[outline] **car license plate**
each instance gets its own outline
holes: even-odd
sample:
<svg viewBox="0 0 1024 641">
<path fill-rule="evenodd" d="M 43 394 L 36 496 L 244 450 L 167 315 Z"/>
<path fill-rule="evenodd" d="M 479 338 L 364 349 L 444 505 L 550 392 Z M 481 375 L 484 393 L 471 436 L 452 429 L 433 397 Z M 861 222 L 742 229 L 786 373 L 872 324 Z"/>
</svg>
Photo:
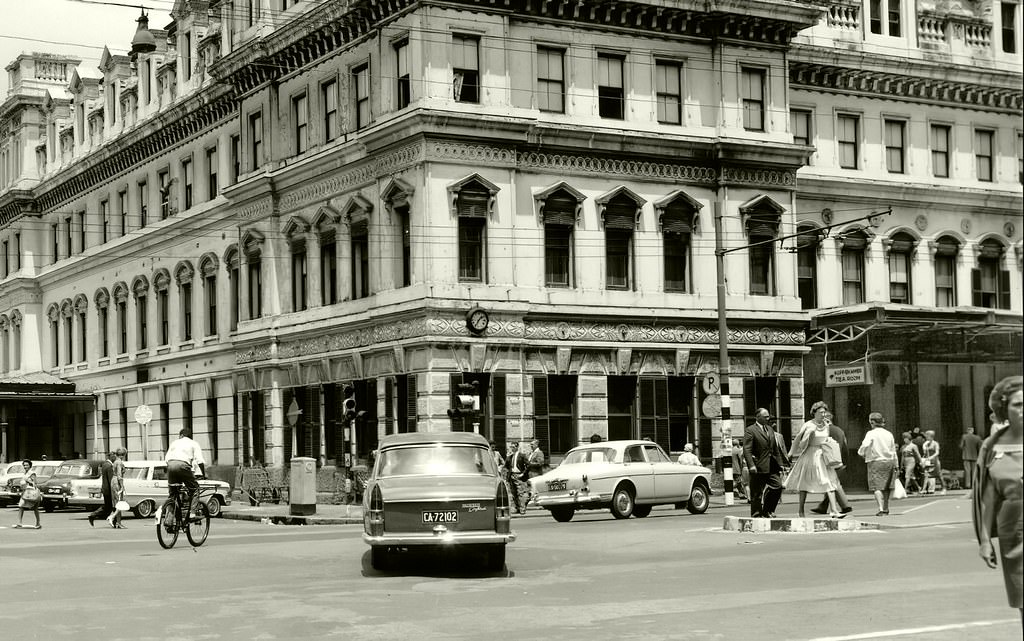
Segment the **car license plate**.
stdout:
<svg viewBox="0 0 1024 641">
<path fill-rule="evenodd" d="M 567 489 L 567 480 L 561 479 L 557 480 L 547 481 L 547 486 L 549 491 L 563 491 Z"/>
<path fill-rule="evenodd" d="M 94 492 L 90 492 L 89 496 L 92 500 L 93 499 L 101 498 L 103 496 L 99 493 Z"/>
<path fill-rule="evenodd" d="M 59 495 L 61 494 L 61 490 L 59 489 L 51 489 L 47 491 L 48 494 Z"/>
<path fill-rule="evenodd" d="M 422 511 L 422 523 L 454 523 L 458 522 L 458 511 Z"/>
</svg>

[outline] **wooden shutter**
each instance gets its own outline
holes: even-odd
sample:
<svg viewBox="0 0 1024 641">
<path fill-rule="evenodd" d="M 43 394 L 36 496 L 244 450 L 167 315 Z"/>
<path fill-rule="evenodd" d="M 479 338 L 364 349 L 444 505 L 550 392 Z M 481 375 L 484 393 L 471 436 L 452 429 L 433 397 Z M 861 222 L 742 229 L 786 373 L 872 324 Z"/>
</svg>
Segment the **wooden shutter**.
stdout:
<svg viewBox="0 0 1024 641">
<path fill-rule="evenodd" d="M 756 389 L 756 380 L 753 378 L 743 378 L 743 415 L 744 425 L 749 424 L 752 420 L 755 414 L 757 406 Z M 742 432 L 738 433 L 734 428 L 733 438 L 738 438 L 742 436 Z"/>
<path fill-rule="evenodd" d="M 637 205 L 630 200 L 628 203 L 620 202 L 608 202 L 605 207 L 604 214 L 604 223 L 606 229 L 617 229 L 634 230 L 636 226 L 636 219 Z"/>
<path fill-rule="evenodd" d="M 779 378 L 779 408 L 777 417 L 778 421 L 777 428 L 784 438 L 786 445 L 792 442 L 792 426 L 793 422 L 792 417 L 791 380 L 787 378 Z"/>
<path fill-rule="evenodd" d="M 983 306 L 984 300 L 983 292 L 981 290 L 981 283 L 982 279 L 981 270 L 978 268 L 972 268 L 971 272 L 972 292 L 972 305 L 979 307 Z"/>
<path fill-rule="evenodd" d="M 1000 309 L 1004 309 L 1008 310 L 1011 308 L 1010 299 L 1010 272 L 1006 270 L 1000 270 L 998 273 L 998 300 L 997 307 Z"/>
<path fill-rule="evenodd" d="M 506 398 L 506 375 L 502 374 L 496 374 L 492 376 L 491 405 L 493 409 L 492 414 L 492 431 L 491 438 L 496 444 L 500 451 L 504 451 L 504 444 L 507 439 Z"/>
<path fill-rule="evenodd" d="M 459 216 L 472 217 L 486 217 L 487 213 L 490 196 L 489 190 L 483 188 L 475 183 L 463 187 L 459 192 L 457 198 L 457 212 Z"/>
<path fill-rule="evenodd" d="M 288 422 L 287 418 L 285 418 L 283 428 L 283 448 L 284 462 L 288 464 L 293 455 L 292 447 L 293 435 L 293 428 Z M 283 403 L 282 407 L 286 413 L 294 397 L 294 389 L 286 389 L 282 396 Z"/>
<path fill-rule="evenodd" d="M 939 433 L 936 438 L 940 443 L 940 461 L 944 469 L 959 469 L 961 464 L 959 444 L 965 425 L 964 421 L 961 386 L 940 385 L 940 408 L 940 422 Z M 987 393 L 984 398 L 988 397 Z"/>
<path fill-rule="evenodd" d="M 359 446 L 359 455 L 366 458 L 372 450 L 377 449 L 379 440 L 378 429 L 377 398 L 377 379 L 368 379 L 365 385 L 365 392 L 361 401 L 365 413 L 362 420 L 363 428 L 361 442 Z"/>
<path fill-rule="evenodd" d="M 411 373 L 406 375 L 406 421 L 405 432 L 417 432 L 417 388 L 416 375 Z"/>
<path fill-rule="evenodd" d="M 546 376 L 534 376 L 533 381 L 534 409 L 535 418 L 534 437 L 540 441 L 541 448 L 546 454 L 550 454 L 548 447 L 549 443 L 549 425 L 548 382 Z"/>
<path fill-rule="evenodd" d="M 568 226 L 575 226 L 576 220 L 576 209 L 578 205 L 576 198 L 562 191 L 548 197 L 544 203 L 543 213 L 544 223 L 548 224 Z"/>
<path fill-rule="evenodd" d="M 642 377 L 639 382 L 639 400 L 640 438 L 646 438 L 660 445 L 666 452 L 670 451 L 669 432 L 668 381 L 667 377 Z"/>
<path fill-rule="evenodd" d="M 384 418 L 385 426 L 385 434 L 389 435 L 394 433 L 394 409 L 393 405 L 394 399 L 394 391 L 395 383 L 394 378 L 389 376 L 385 380 L 385 414 Z"/>
<path fill-rule="evenodd" d="M 303 441 L 302 456 L 318 458 L 320 449 L 320 414 L 319 391 L 316 387 L 302 388 L 301 398 L 303 414 L 301 421 L 303 432 Z"/>
</svg>

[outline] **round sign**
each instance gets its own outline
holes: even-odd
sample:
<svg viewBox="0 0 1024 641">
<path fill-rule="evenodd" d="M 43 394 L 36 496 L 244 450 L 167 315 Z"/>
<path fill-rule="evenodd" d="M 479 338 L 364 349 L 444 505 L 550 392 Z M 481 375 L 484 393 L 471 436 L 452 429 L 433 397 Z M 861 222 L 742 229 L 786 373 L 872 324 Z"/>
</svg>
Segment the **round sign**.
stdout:
<svg viewBox="0 0 1024 641">
<path fill-rule="evenodd" d="M 721 396 L 717 395 L 708 395 L 704 400 L 702 404 L 702 412 L 705 417 L 710 418 L 717 418 L 721 416 L 721 411 L 722 405 L 721 400 Z"/>
<path fill-rule="evenodd" d="M 147 425 L 151 421 L 153 414 L 151 408 L 147 405 L 138 405 L 134 413 L 134 417 L 137 423 L 144 425 Z"/>
<path fill-rule="evenodd" d="M 720 390 L 720 386 L 718 374 L 715 372 L 708 372 L 704 377 L 702 383 L 702 387 L 705 394 L 718 394 Z"/>
</svg>

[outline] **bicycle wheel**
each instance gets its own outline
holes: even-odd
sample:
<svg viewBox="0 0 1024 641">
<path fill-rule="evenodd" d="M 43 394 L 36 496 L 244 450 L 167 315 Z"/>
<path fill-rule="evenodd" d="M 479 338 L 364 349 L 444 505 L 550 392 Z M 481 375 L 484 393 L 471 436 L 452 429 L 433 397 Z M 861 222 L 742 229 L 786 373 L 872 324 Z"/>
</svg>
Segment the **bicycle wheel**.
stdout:
<svg viewBox="0 0 1024 641">
<path fill-rule="evenodd" d="M 167 499 L 160 508 L 159 518 L 157 520 L 156 531 L 158 540 L 161 546 L 165 549 L 171 549 L 175 544 L 179 534 L 179 527 L 175 517 L 176 513 L 175 501 L 172 499 Z"/>
<path fill-rule="evenodd" d="M 208 508 L 205 503 L 199 502 L 195 506 L 195 517 L 191 517 L 186 521 L 185 528 L 186 535 L 189 541 L 192 545 L 197 547 L 202 545 L 205 541 L 209 533 L 210 517 Z"/>
</svg>

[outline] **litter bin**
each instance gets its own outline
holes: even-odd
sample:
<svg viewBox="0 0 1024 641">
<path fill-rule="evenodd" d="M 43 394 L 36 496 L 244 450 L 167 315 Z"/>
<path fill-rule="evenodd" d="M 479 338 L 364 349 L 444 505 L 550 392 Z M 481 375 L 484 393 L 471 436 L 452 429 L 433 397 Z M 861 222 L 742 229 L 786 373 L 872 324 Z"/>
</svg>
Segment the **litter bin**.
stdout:
<svg viewBox="0 0 1024 641">
<path fill-rule="evenodd" d="M 290 514 L 294 516 L 308 516 L 316 513 L 316 460 L 308 457 L 296 457 L 291 459 L 290 488 L 289 496 Z"/>
</svg>

